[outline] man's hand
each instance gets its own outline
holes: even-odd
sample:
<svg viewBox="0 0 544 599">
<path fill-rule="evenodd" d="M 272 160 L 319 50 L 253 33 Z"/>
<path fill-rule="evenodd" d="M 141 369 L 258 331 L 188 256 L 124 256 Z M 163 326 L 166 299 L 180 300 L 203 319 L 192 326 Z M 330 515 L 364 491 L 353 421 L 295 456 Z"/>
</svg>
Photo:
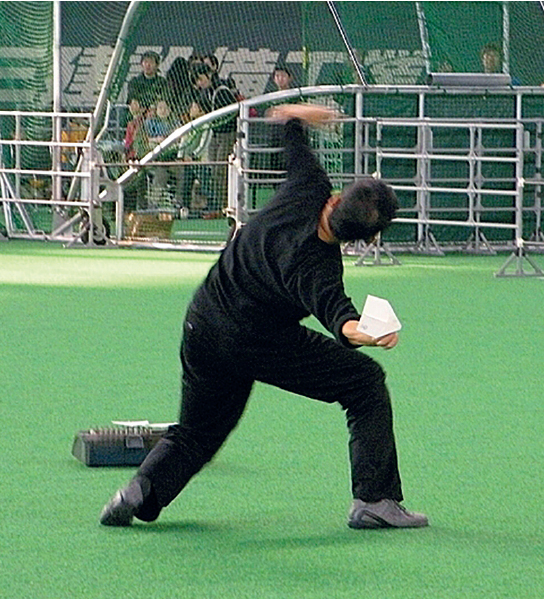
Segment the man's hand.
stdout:
<svg viewBox="0 0 544 599">
<path fill-rule="evenodd" d="M 398 342 L 398 333 L 392 333 L 379 338 L 370 337 L 370 336 L 357 330 L 358 320 L 349 320 L 342 326 L 342 333 L 352 345 L 361 346 L 372 346 L 381 347 L 388 350 L 394 348 Z"/>
<path fill-rule="evenodd" d="M 338 112 L 329 108 L 320 105 L 306 104 L 284 104 L 272 108 L 267 111 L 267 116 L 272 119 L 284 123 L 293 118 L 298 118 L 311 125 L 317 125 L 324 124 L 340 117 Z"/>
</svg>

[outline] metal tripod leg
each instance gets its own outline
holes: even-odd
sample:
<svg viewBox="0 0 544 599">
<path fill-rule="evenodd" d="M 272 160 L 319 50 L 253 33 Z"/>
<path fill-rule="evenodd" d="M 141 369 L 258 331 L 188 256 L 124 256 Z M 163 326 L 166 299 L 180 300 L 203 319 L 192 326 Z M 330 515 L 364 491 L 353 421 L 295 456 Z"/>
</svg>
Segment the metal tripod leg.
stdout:
<svg viewBox="0 0 544 599">
<path fill-rule="evenodd" d="M 50 237 L 53 239 L 58 236 L 63 234 L 67 230 L 71 228 L 76 224 L 82 219 L 82 215 L 79 211 L 78 213 L 68 220 L 63 223 L 56 229 L 52 232 Z"/>
<path fill-rule="evenodd" d="M 467 253 L 478 254 L 488 254 L 495 255 L 496 251 L 492 248 L 489 242 L 483 233 L 478 229 L 471 234 L 466 243 L 463 251 Z"/>
<path fill-rule="evenodd" d="M 395 257 L 387 246 L 388 245 L 382 243 L 379 235 L 378 238 L 373 242 L 367 244 L 366 243 L 362 253 L 354 265 L 357 266 L 386 266 L 401 265 L 400 261 Z M 388 260 L 382 260 L 382 254 L 384 253 Z M 370 261 L 367 259 L 371 257 Z"/>
<path fill-rule="evenodd" d="M 425 225 L 423 237 L 418 241 L 413 252 L 428 255 L 436 255 L 443 256 L 444 254 L 437 241 L 434 235 L 430 229 L 429 225 Z"/>
<path fill-rule="evenodd" d="M 539 267 L 526 252 L 523 247 L 518 247 L 511 255 L 506 262 L 496 274 L 495 272 L 495 277 L 540 277 L 544 276 L 544 272 Z M 527 262 L 532 268 L 534 272 L 526 272 L 524 269 L 524 263 Z M 510 265 L 514 265 L 515 269 L 514 272 L 506 272 Z"/>
</svg>

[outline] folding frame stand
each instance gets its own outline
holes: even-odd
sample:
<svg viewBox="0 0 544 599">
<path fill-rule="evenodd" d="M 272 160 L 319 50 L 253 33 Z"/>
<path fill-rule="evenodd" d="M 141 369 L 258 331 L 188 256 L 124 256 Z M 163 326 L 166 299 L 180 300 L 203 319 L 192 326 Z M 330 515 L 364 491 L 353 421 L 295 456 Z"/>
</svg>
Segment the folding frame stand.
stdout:
<svg viewBox="0 0 544 599">
<path fill-rule="evenodd" d="M 394 256 L 388 246 L 382 242 L 381 235 L 378 235 L 374 241 L 366 244 L 362 241 L 356 242 L 355 247 L 356 251 L 361 251 L 358 259 L 354 265 L 357 266 L 386 266 L 401 265 L 400 261 Z M 385 254 L 386 260 L 382 259 Z"/>
<path fill-rule="evenodd" d="M 495 277 L 544 277 L 544 273 L 534 261 L 527 253 L 523 246 L 523 242 L 518 242 L 518 245 L 516 249 L 510 256 L 506 262 L 496 274 L 495 272 Z M 528 272 L 523 268 L 526 263 L 532 268 L 532 272 Z M 514 267 L 514 271 L 508 270 L 512 265 Z"/>
</svg>

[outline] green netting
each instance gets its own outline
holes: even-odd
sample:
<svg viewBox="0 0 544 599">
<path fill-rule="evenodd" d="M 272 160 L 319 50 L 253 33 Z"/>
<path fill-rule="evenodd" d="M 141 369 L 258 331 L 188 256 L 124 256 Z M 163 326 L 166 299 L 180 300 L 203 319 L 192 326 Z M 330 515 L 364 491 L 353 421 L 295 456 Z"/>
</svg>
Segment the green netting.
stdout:
<svg viewBox="0 0 544 599">
<path fill-rule="evenodd" d="M 493 70 L 512 74 L 513 82 L 524 85 L 540 85 L 544 80 L 544 70 L 542 41 L 544 37 L 544 18 L 542 8 L 538 2 L 421 2 L 425 16 L 431 52 L 431 68 L 436 71 L 483 72 L 482 51 L 488 45 L 494 46 L 500 52 L 500 59 Z"/>
<path fill-rule="evenodd" d="M 346 50 L 326 2 L 140 2 L 124 44 L 125 53 L 116 71 L 109 98 L 123 101 L 128 79 L 138 73 L 139 56 L 146 50 L 155 50 L 161 55 L 163 76 L 178 56 L 187 58 L 193 53 L 213 53 L 219 58 L 221 76 L 232 76 L 243 94 L 248 97 L 273 89 L 271 74 L 276 63 L 286 64 L 292 69 L 295 84 L 350 82 L 356 81 Z M 496 2 L 334 2 L 346 33 L 362 65 L 369 83 L 398 85 L 424 83 L 427 70 L 482 71 L 481 50 L 488 44 L 495 44 L 504 56 L 499 70 L 508 72 L 523 85 L 538 85 L 544 81 L 544 18 L 539 2 Z M 45 107 L 51 102 L 52 54 L 52 2 L 6 2 L 0 2 L 0 67 L 2 71 L 2 107 Z M 61 2 L 63 100 L 66 109 L 93 107 L 130 2 Z"/>
<path fill-rule="evenodd" d="M 413 85 L 424 81 L 424 64 L 421 41 L 414 2 L 336 2 L 339 17 L 346 34 L 363 68 L 366 82 L 373 84 Z M 332 83 L 345 84 L 359 82 L 342 38 L 325 2 L 303 3 L 304 39 L 307 61 L 307 82 L 321 84 Z"/>
<path fill-rule="evenodd" d="M 44 110 L 50 108 L 52 100 L 52 2 L 0 2 L 0 109 Z"/>
<path fill-rule="evenodd" d="M 156 86 L 149 96 L 139 94 L 146 111 L 162 99 L 169 105 L 170 115 L 153 124 L 158 135 L 134 131 L 133 159 L 143 156 L 164 133 L 192 118 L 190 94 L 179 94 L 179 82 L 191 82 L 191 74 L 179 75 L 179 67 L 193 56 L 215 55 L 218 63 L 218 75 L 237 99 L 257 96 L 278 89 L 273 79 L 274 68 L 281 66 L 291 71 L 290 86 L 358 83 L 355 67 L 327 2 L 61 2 L 61 91 L 63 110 L 93 112 L 116 46 L 120 50 L 107 94 L 111 107 L 107 129 L 101 137 L 101 156 L 109 165 L 107 171 L 113 179 L 127 169 L 127 127 L 136 120 L 127 105 L 130 83 L 142 73 L 141 61 L 146 52 L 155 52 L 161 62 L 158 75 L 169 83 Z M 544 12 L 539 2 L 334 2 L 335 9 L 368 84 L 397 86 L 426 84 L 429 71 L 483 72 L 482 49 L 491 43 L 501 55 L 496 70 L 510 74 L 515 84 L 538 86 L 544 81 Z M 50 109 L 52 100 L 52 70 L 53 2 L 0 2 L 0 109 Z M 127 207 L 132 211 L 159 210 L 173 214 L 180 211 L 180 193 L 185 199 L 184 209 L 203 204 L 203 196 L 225 196 L 218 177 L 205 164 L 210 157 L 210 130 L 202 129 L 186 137 L 179 148 L 160 158 L 183 161 L 179 168 L 163 172 L 144 169 L 126 190 Z M 428 96 L 425 101 L 425 116 L 433 118 L 514 118 L 517 112 L 513 96 Z M 355 129 L 350 123 L 314 138 L 328 170 L 341 176 L 355 171 L 353 148 Z M 394 92 L 364 97 L 364 117 L 416 117 L 420 109 L 417 96 Z M 434 177 L 454 185 L 456 180 L 466 178 L 466 165 L 443 165 L 432 172 Z M 384 143 L 408 149 L 417 143 L 414 130 L 388 131 Z M 41 119 L 26 119 L 25 132 L 29 139 L 50 139 L 51 132 Z M 416 164 L 406 161 L 387 172 L 393 181 L 414 180 Z M 347 115 L 355 114 L 352 96 L 338 95 L 317 100 L 339 108 Z M 49 152 L 30 147 L 24 151 L 23 163 L 48 166 Z M 544 107 L 541 96 L 523 103 L 523 117 L 541 119 Z M 439 144 L 464 144 L 464 132 L 441 132 L 434 141 Z M 254 157 L 251 166 L 263 170 L 279 167 L 273 156 Z M 256 127 L 251 132 L 254 146 L 269 144 L 270 131 Z M 254 194 L 255 207 L 270 193 L 266 172 Z M 486 177 L 500 179 L 511 177 L 511 167 L 493 166 Z M 377 166 L 373 152 L 364 153 L 364 172 L 371 172 Z M 536 174 L 541 166 L 529 156 L 525 166 L 527 177 Z M 170 231 L 197 231 L 193 223 L 177 223 L 177 216 Z M 509 134 L 499 133 L 489 144 L 509 147 Z M 12 121 L 1 120 L 2 137 L 12 136 Z M 207 222 L 206 227 L 223 235 L 224 224 Z M 132 17 L 119 47 L 118 39 L 127 15 Z M 541 135 L 536 125 L 526 125 L 533 141 Z M 407 210 L 415 204 L 413 193 L 402 199 Z M 368 147 L 376 146 L 375 131 L 369 130 Z M 218 103 L 210 102 L 202 111 L 218 108 Z M 228 119 L 216 125 L 228 127 Z M 264 115 L 264 106 L 256 114 Z"/>
<path fill-rule="evenodd" d="M 219 61 L 219 74 L 225 78 L 232 77 L 242 95 L 249 97 L 273 90 L 272 72 L 277 63 L 285 64 L 293 71 L 293 85 L 357 82 L 356 77 L 342 38 L 326 2 L 140 2 L 124 41 L 122 57 L 117 66 L 109 95 L 110 100 L 124 102 L 129 80 L 138 74 L 140 57 L 145 50 L 157 51 L 161 59 L 161 70 L 164 77 L 178 56 L 186 59 L 192 54 L 215 54 Z M 428 71 L 482 72 L 481 51 L 487 44 L 494 44 L 503 55 L 499 70 L 511 73 L 514 80 L 525 85 L 540 85 L 544 80 L 544 15 L 538 2 L 497 2 L 335 2 L 339 17 L 369 83 L 400 85 L 424 83 Z M 2 108 L 42 109 L 50 106 L 52 89 L 52 2 L 8 2 L 0 2 L 0 55 L 1 85 L 0 104 Z M 66 110 L 93 109 L 130 2 L 62 2 L 62 103 Z"/>
</svg>

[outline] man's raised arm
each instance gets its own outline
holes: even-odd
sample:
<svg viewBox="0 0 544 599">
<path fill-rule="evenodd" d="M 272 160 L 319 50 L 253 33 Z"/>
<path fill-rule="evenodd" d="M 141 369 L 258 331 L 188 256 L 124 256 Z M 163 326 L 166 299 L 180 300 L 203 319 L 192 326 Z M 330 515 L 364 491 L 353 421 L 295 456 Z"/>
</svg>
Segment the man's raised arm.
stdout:
<svg viewBox="0 0 544 599">
<path fill-rule="evenodd" d="M 307 124 L 316 126 L 327 123 L 339 117 L 339 112 L 323 106 L 310 104 L 284 104 L 272 108 L 267 111 L 267 116 L 272 119 L 284 123 L 291 119 L 296 118 L 306 122 Z"/>
</svg>

